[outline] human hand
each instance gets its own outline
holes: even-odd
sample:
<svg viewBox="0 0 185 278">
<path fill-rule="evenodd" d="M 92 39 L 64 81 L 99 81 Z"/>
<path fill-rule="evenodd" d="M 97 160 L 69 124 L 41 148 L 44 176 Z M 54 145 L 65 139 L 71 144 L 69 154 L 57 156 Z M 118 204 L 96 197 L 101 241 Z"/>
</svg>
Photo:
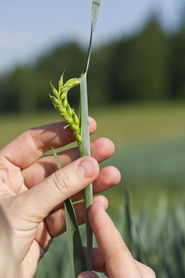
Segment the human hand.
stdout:
<svg viewBox="0 0 185 278">
<path fill-rule="evenodd" d="M 93 260 L 93 269 L 99 272 L 103 272 L 110 278 L 156 278 L 155 274 L 152 269 L 145 265 L 135 260 L 132 256 L 130 252 L 121 237 L 121 236 L 108 215 L 105 211 L 108 205 L 106 198 L 102 196 L 99 196 L 94 199 L 94 202 L 89 211 L 89 218 L 91 226 L 96 238 L 99 248 L 94 249 Z M 98 277 L 95 273 L 87 271 L 80 274 L 77 278 L 94 278 Z"/>
<path fill-rule="evenodd" d="M 62 170 L 58 170 L 54 157 L 50 156 L 41 157 L 43 153 L 53 148 L 61 147 L 68 144 L 74 140 L 70 128 L 64 129 L 66 122 L 60 122 L 32 129 L 22 134 L 0 150 L 0 203 L 14 231 L 18 248 L 18 258 L 21 265 L 21 272 L 22 277 L 32 277 L 36 270 L 38 261 L 47 249 L 53 237 L 58 235 L 65 231 L 65 216 L 63 203 L 65 199 L 73 196 L 73 200 L 82 199 L 82 193 L 78 193 L 94 180 L 94 194 L 103 191 L 119 182 L 120 178 L 119 171 L 113 167 L 106 167 L 99 171 L 99 166 L 97 161 L 101 161 L 112 155 L 114 151 L 114 146 L 112 142 L 105 138 L 98 139 L 91 143 L 91 147 L 92 157 L 79 158 L 79 153 L 78 148 L 69 149 L 58 154 L 63 168 Z M 77 204 L 75 207 L 79 224 L 84 222 L 85 218 L 83 204 Z M 96 128 L 96 124 L 94 120 L 90 118 L 90 133 L 94 132 Z"/>
</svg>

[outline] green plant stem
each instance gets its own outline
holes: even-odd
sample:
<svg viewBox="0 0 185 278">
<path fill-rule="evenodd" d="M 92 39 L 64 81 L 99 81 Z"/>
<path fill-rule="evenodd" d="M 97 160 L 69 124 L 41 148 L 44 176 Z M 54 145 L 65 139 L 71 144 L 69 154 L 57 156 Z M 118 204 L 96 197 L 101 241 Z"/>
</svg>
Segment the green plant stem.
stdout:
<svg viewBox="0 0 185 278">
<path fill-rule="evenodd" d="M 86 74 L 82 74 L 81 78 L 80 87 L 80 114 L 81 134 L 82 140 L 79 144 L 79 147 L 81 156 L 90 156 L 90 138 L 89 134 L 88 113 L 88 109 L 87 88 L 87 76 Z M 86 187 L 84 191 L 84 195 L 86 214 L 86 230 L 87 250 L 87 270 L 92 270 L 92 251 L 93 239 L 93 235 L 88 218 L 88 213 L 89 209 L 93 202 L 93 193 L 92 184 L 91 184 Z"/>
<path fill-rule="evenodd" d="M 67 82 L 63 85 L 63 74 L 61 77 L 59 84 L 59 91 L 51 84 L 53 95 L 49 95 L 52 101 L 54 106 L 60 113 L 74 132 L 74 135 L 77 140 L 80 151 L 80 156 L 90 156 L 90 138 L 89 134 L 88 113 L 88 107 L 87 84 L 87 74 L 90 60 L 92 45 L 92 38 L 97 20 L 98 12 L 101 0 L 92 0 L 92 17 L 90 39 L 87 56 L 85 68 L 85 72 L 81 75 L 80 79 L 72 79 Z M 86 229 L 87 251 L 87 270 L 92 270 L 92 258 L 93 236 L 89 221 L 88 216 L 89 209 L 93 202 L 93 191 L 92 184 L 89 184 L 84 191 L 85 210 L 86 218 Z M 67 98 L 67 94 L 70 89 L 75 86 L 80 84 L 80 122 L 73 110 L 68 103 Z M 75 230 L 78 234 L 79 232 L 72 208 L 72 204 L 68 199 L 65 204 L 66 210 L 66 223 L 68 227 L 68 231 L 69 243 L 71 243 L 71 239 L 75 233 Z M 74 242 L 74 246 L 70 246 L 71 256 L 73 259 L 78 260 L 78 256 L 74 256 L 74 251 L 79 250 L 79 253 L 82 253 L 81 249 L 80 234 L 76 241 L 79 241 L 77 250 Z M 76 274 L 77 272 L 75 266 L 79 267 L 77 262 L 73 261 L 74 269 Z M 83 259 L 82 261 L 82 269 L 84 266 Z M 55 153 L 56 160 L 58 160 L 56 155 Z"/>
<path fill-rule="evenodd" d="M 91 54 L 92 46 L 92 39 L 97 19 L 99 7 L 101 2 L 101 0 L 93 0 L 92 3 L 92 16 L 91 29 L 89 45 L 87 55 L 86 63 L 85 68 L 85 72 L 81 75 L 80 84 L 80 118 L 81 136 L 82 140 L 79 144 L 79 147 L 81 156 L 90 156 L 90 138 L 89 134 L 88 115 L 88 106 L 87 83 L 87 73 L 88 71 Z M 92 184 L 90 184 L 84 191 L 84 195 L 86 215 L 86 230 L 87 252 L 87 270 L 92 270 L 92 256 L 93 238 L 93 234 L 90 225 L 89 221 L 88 216 L 89 209 L 93 202 L 93 193 Z"/>
</svg>

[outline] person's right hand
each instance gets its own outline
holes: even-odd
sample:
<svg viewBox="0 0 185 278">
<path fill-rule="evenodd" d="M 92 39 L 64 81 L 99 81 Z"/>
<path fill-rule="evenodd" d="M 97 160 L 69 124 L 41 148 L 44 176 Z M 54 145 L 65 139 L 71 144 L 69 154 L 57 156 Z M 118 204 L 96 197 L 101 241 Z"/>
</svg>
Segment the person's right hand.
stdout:
<svg viewBox="0 0 185 278">
<path fill-rule="evenodd" d="M 102 196 L 94 198 L 94 202 L 89 211 L 89 218 L 91 226 L 96 238 L 99 248 L 94 249 L 93 260 L 93 269 L 99 272 L 103 272 L 110 278 L 155 278 L 156 276 L 152 269 L 145 265 L 135 260 L 128 249 L 121 237 L 121 236 L 108 215 L 105 211 L 108 205 L 107 199 Z M 77 278 L 96 278 L 98 277 L 95 273 L 87 271 L 80 274 Z"/>
</svg>

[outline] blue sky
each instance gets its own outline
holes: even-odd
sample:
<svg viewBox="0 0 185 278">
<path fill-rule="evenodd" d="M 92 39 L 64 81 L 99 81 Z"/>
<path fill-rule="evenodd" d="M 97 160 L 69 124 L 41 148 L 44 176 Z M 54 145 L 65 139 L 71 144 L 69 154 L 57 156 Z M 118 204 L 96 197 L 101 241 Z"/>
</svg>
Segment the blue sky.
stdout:
<svg viewBox="0 0 185 278">
<path fill-rule="evenodd" d="M 89 36 L 91 9 L 91 0 L 31 0 L 0 0 L 0 70 L 1 72 L 18 63 L 33 59 L 48 48 L 60 41 L 68 39 L 76 39 L 82 43 L 86 43 Z M 164 25 L 169 28 L 175 28 L 178 21 L 178 16 L 184 0 L 102 0 L 102 3 L 94 40 L 94 44 L 99 44 L 112 39 L 117 38 L 123 34 L 129 34 L 142 26 L 142 25 L 153 12 L 158 13 Z"/>
</svg>

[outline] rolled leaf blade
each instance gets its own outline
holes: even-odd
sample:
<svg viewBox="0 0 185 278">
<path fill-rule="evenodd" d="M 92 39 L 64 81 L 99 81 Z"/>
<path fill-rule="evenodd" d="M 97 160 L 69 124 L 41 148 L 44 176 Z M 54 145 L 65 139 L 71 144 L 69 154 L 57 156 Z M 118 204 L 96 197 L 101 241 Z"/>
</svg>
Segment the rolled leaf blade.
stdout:
<svg viewBox="0 0 185 278">
<path fill-rule="evenodd" d="M 85 68 L 84 73 L 87 73 L 90 61 L 92 46 L 92 39 L 96 24 L 99 10 L 99 5 L 100 7 L 101 0 L 93 0 L 92 3 L 92 15 L 91 26 L 91 30 L 89 44 L 87 55 Z"/>
<path fill-rule="evenodd" d="M 101 0 L 94 0 L 92 4 L 92 33 L 94 32 L 95 28 L 95 27 L 97 20 L 99 9 L 101 2 Z"/>
<path fill-rule="evenodd" d="M 92 12 L 91 29 L 89 45 L 87 55 L 84 73 L 81 75 L 80 84 L 80 115 L 81 133 L 82 141 L 79 145 L 81 156 L 90 155 L 90 139 L 89 135 L 88 112 L 88 105 L 87 82 L 87 73 L 88 71 L 91 54 L 92 44 L 92 39 L 98 15 L 99 8 L 101 1 L 102 0 L 93 0 L 92 3 Z M 92 184 L 91 184 L 85 188 L 84 193 L 85 204 L 86 212 L 86 230 L 87 252 L 87 270 L 92 270 L 92 253 L 93 239 L 93 235 L 88 218 L 88 213 L 89 209 L 93 202 L 93 193 Z"/>
<path fill-rule="evenodd" d="M 71 270 L 73 274 L 73 277 L 76 278 L 79 274 L 87 269 L 86 262 L 80 234 L 75 213 L 71 199 L 67 199 L 64 203 L 65 210 L 66 224 L 67 236 L 69 252 L 71 264 Z M 63 168 L 62 167 L 59 159 L 54 149 L 52 149 L 56 161 L 59 169 Z"/>
<path fill-rule="evenodd" d="M 84 252 L 80 235 L 79 229 L 77 223 L 75 214 L 71 199 L 67 199 L 64 204 L 65 208 L 66 224 L 67 233 L 68 245 L 71 262 L 71 268 L 73 272 L 74 277 L 76 278 L 80 273 L 85 271 L 87 269 L 85 255 L 84 257 Z"/>
</svg>

